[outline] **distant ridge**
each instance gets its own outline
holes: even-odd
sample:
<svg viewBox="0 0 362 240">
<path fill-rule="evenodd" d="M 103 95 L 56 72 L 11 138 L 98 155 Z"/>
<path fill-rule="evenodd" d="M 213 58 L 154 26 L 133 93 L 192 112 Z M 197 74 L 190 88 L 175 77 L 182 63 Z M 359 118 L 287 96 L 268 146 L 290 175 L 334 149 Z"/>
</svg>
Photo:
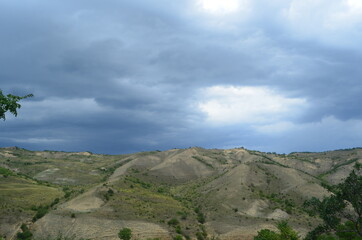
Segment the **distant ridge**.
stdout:
<svg viewBox="0 0 362 240">
<path fill-rule="evenodd" d="M 0 148 L 0 174 L 0 207 L 0 234 L 8 236 L 15 235 L 21 223 L 30 221 L 40 205 L 47 206 L 47 213 L 29 225 L 36 238 L 55 237 L 60 234 L 65 237 L 108 239 L 118 239 L 117 233 L 121 227 L 130 227 L 138 238 L 152 238 L 171 239 L 177 235 L 194 238 L 199 232 L 223 239 L 250 239 L 262 228 L 274 228 L 277 221 L 286 219 L 293 228 L 304 234 L 320 221 L 308 215 L 303 208 L 303 202 L 311 197 L 321 197 L 329 194 L 320 184 L 336 184 L 349 174 L 355 162 L 362 163 L 362 148 L 343 149 L 318 153 L 304 152 L 285 154 L 268 153 L 241 148 L 229 149 L 205 149 L 198 147 L 115 155 L 94 154 L 89 152 L 32 151 L 15 147 Z M 36 188 L 40 190 L 35 192 L 21 192 Z"/>
</svg>

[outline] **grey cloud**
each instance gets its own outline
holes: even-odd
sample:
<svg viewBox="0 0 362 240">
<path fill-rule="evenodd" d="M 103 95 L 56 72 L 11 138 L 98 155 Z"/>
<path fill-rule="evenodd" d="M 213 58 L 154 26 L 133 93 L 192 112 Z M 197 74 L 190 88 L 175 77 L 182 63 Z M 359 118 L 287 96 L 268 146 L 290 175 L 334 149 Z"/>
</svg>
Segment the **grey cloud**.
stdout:
<svg viewBox="0 0 362 240">
<path fill-rule="evenodd" d="M 312 145 L 298 144 L 298 138 L 285 138 L 256 133 L 250 125 L 214 127 L 204 123 L 205 116 L 197 109 L 197 103 L 203 99 L 199 94 L 200 89 L 214 85 L 265 86 L 276 89 L 285 96 L 306 99 L 310 105 L 301 118 L 293 118 L 294 123 L 302 125 L 319 121 L 329 115 L 344 121 L 362 118 L 361 100 L 361 52 L 349 48 L 337 47 L 309 38 L 298 38 L 283 21 L 281 13 L 289 5 L 282 1 L 277 4 L 268 2 L 268 7 L 255 8 L 247 20 L 237 17 L 230 22 L 230 28 L 213 28 L 208 19 L 191 8 L 192 1 L 111 1 L 103 2 L 92 0 L 51 2 L 47 1 L 30 1 L 26 3 L 15 1 L 0 1 L 0 28 L 2 35 L 0 39 L 0 69 L 1 87 L 2 91 L 22 95 L 30 92 L 35 93 L 34 104 L 50 99 L 66 100 L 73 99 L 93 99 L 104 112 L 94 112 L 80 108 L 76 109 L 78 114 L 60 109 L 78 107 L 64 104 L 57 112 L 52 105 L 39 109 L 26 110 L 27 104 L 20 110 L 18 119 L 11 118 L 0 126 L 2 134 L 0 146 L 19 145 L 33 149 L 84 150 L 107 153 L 115 153 L 199 145 L 205 147 L 240 146 L 275 151 L 303 150 L 314 149 Z M 303 140 L 309 140 L 301 131 L 296 135 Z M 266 5 L 265 1 L 254 1 L 254 5 Z M 329 143 L 329 147 L 337 147 L 337 143 Z M 16 141 L 19 137 L 30 141 Z M 54 139 L 46 143 L 41 139 Z M 349 142 L 351 146 L 356 144 L 356 140 Z"/>
</svg>

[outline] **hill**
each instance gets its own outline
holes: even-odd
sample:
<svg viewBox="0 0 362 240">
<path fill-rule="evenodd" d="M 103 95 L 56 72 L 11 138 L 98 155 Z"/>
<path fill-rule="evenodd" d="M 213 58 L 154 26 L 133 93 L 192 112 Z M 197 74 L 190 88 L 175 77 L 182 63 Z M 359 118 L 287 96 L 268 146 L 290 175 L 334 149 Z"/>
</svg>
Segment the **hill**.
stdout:
<svg viewBox="0 0 362 240">
<path fill-rule="evenodd" d="M 136 239 L 171 239 L 177 235 L 182 235 L 185 239 L 194 238 L 217 237 L 221 239 L 250 239 L 262 228 L 274 229 L 277 221 L 287 219 L 291 226 L 303 234 L 312 229 L 320 220 L 307 214 L 302 205 L 307 198 L 329 195 L 320 183 L 337 183 L 347 176 L 355 162 L 362 162 L 362 149 L 341 150 L 318 153 L 296 153 L 286 154 L 266 153 L 239 148 L 226 150 L 194 148 L 184 149 L 174 149 L 162 152 L 157 151 L 123 155 L 103 155 L 87 152 L 73 153 L 49 151 L 37 152 L 14 147 L 0 149 L 0 226 L 0 233 L 9 239 L 15 235 L 22 223 L 28 224 L 36 239 L 54 238 L 60 235 L 77 239 L 118 239 L 117 234 L 122 227 L 131 228 Z M 42 210 L 44 214 L 34 218 Z"/>
</svg>

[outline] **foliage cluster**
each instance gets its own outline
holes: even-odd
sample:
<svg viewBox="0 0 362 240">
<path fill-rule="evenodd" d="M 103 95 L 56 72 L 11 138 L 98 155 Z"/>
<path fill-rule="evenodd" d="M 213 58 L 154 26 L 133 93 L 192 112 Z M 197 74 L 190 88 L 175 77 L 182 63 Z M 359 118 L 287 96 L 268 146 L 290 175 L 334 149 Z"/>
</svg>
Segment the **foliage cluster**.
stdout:
<svg viewBox="0 0 362 240">
<path fill-rule="evenodd" d="M 176 227 L 176 226 L 180 224 L 179 223 L 178 219 L 174 218 L 173 218 L 167 222 L 168 224 L 168 225 Z"/>
<path fill-rule="evenodd" d="M 120 239 L 125 240 L 130 240 L 132 236 L 132 230 L 128 228 L 123 228 L 119 231 L 118 235 Z"/>
<path fill-rule="evenodd" d="M 204 224 L 206 220 L 205 217 L 205 216 L 201 210 L 200 207 L 195 208 L 194 210 L 197 215 L 197 221 L 202 224 Z"/>
<path fill-rule="evenodd" d="M 354 168 L 346 179 L 339 184 L 330 186 L 325 184 L 324 185 L 332 194 L 322 199 L 313 198 L 305 202 L 304 206 L 311 216 L 318 215 L 324 222 L 306 235 L 305 240 L 362 240 L 362 176 L 358 173 L 362 170 L 362 165 L 357 162 Z M 255 240 L 298 240 L 299 238 L 297 233 L 289 227 L 286 221 L 279 223 L 277 227 L 281 233 L 277 233 L 268 229 L 262 229 L 254 239 Z M 294 206 L 290 202 L 289 205 Z"/>
<path fill-rule="evenodd" d="M 346 179 L 342 183 L 331 186 L 324 185 L 332 194 L 329 196 L 322 199 L 313 198 L 305 203 L 306 208 L 307 208 L 312 216 L 316 212 L 323 221 L 323 222 L 307 235 L 306 239 L 310 240 L 314 240 L 326 233 L 332 233 L 342 239 L 353 239 L 353 240 L 362 238 L 362 177 L 357 174 L 361 169 L 362 165 L 358 163 L 356 163 L 354 168 Z"/>
<path fill-rule="evenodd" d="M 29 94 L 24 96 L 17 96 L 10 94 L 9 94 L 5 96 L 2 91 L 1 89 L 0 92 L 0 119 L 6 120 L 5 113 L 9 111 L 11 113 L 15 116 L 17 116 L 17 109 L 21 108 L 21 106 L 18 102 L 23 99 L 28 98 L 33 96 L 33 94 Z"/>
<path fill-rule="evenodd" d="M 22 240 L 28 240 L 32 239 L 33 234 L 32 234 L 27 226 L 28 225 L 22 224 L 21 227 L 22 232 L 18 232 L 17 235 L 17 239 Z"/>
<path fill-rule="evenodd" d="M 283 221 L 278 223 L 277 227 L 279 231 L 279 233 L 277 233 L 268 229 L 262 229 L 262 230 L 258 232 L 258 235 L 254 237 L 254 240 L 298 240 L 300 239 L 297 233 L 288 225 L 287 221 Z"/>
<path fill-rule="evenodd" d="M 200 231 L 196 232 L 196 236 L 197 240 L 203 240 L 207 239 L 208 234 L 207 233 L 204 225 L 200 225 Z"/>
<path fill-rule="evenodd" d="M 42 205 L 38 207 L 33 207 L 33 209 L 31 209 L 36 211 L 36 213 L 33 218 L 32 221 L 34 222 L 41 218 L 46 214 L 47 214 L 49 210 L 49 206 L 42 206 Z"/>
<path fill-rule="evenodd" d="M 6 177 L 15 175 L 11 170 L 1 167 L 0 168 L 0 175 L 4 175 L 2 176 Z"/>
</svg>

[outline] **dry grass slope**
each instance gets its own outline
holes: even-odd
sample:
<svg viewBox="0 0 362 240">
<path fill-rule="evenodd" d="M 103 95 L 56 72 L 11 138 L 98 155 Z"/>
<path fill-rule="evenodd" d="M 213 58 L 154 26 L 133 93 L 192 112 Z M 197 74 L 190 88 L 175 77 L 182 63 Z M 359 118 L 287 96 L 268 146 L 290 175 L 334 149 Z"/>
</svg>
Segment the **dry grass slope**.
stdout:
<svg viewBox="0 0 362 240">
<path fill-rule="evenodd" d="M 315 153 L 294 153 L 287 155 L 246 150 L 242 148 L 225 150 L 196 148 L 182 149 L 174 149 L 162 152 L 157 151 L 115 156 L 93 154 L 88 152 L 72 153 L 46 151 L 35 152 L 17 148 L 0 149 L 0 167 L 19 174 L 2 178 L 0 184 L 0 203 L 7 220 L 14 224 L 1 225 L 0 234 L 9 235 L 20 223 L 29 220 L 34 212 L 26 209 L 36 202 L 48 204 L 60 195 L 60 202 L 45 216 L 30 226 L 37 238 L 43 238 L 49 235 L 55 237 L 60 233 L 64 236 L 94 239 L 117 239 L 119 228 L 128 227 L 132 229 L 137 239 L 157 238 L 170 239 L 179 234 L 196 239 L 197 232 L 222 239 L 251 239 L 260 228 L 273 227 L 278 220 L 287 219 L 292 226 L 304 234 L 316 224 L 319 220 L 306 214 L 302 205 L 305 200 L 313 196 L 320 197 L 329 194 L 320 183 L 337 183 L 347 175 L 355 162 L 362 162 L 362 149 L 355 149 Z M 39 180 L 37 182 L 23 176 L 26 176 Z M 19 198 L 20 193 L 26 197 Z"/>
</svg>

